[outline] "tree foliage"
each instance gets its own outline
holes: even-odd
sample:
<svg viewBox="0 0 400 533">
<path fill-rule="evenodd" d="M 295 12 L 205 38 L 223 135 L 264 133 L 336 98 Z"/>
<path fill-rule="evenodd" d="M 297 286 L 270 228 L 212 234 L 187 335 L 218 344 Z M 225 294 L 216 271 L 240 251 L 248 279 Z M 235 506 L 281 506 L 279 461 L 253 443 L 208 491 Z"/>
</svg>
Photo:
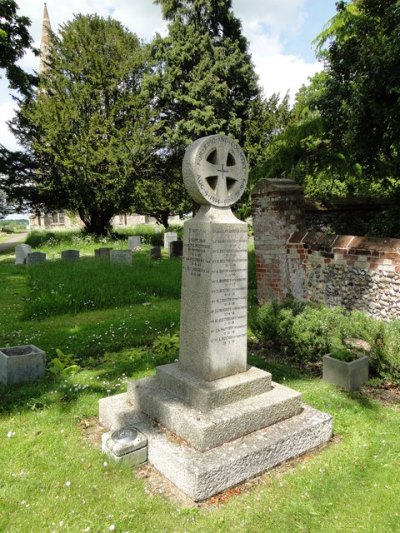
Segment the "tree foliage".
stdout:
<svg viewBox="0 0 400 533">
<path fill-rule="evenodd" d="M 320 58 L 324 61 L 324 70 L 313 78 L 309 87 L 298 92 L 294 115 L 294 121 L 283 134 L 277 137 L 268 149 L 265 167 L 276 176 L 292 177 L 304 184 L 309 195 L 326 198 L 343 195 L 385 195 L 397 193 L 400 183 L 400 97 L 400 3 L 395 0 L 354 0 L 337 2 L 337 12 L 315 41 Z"/>
<path fill-rule="evenodd" d="M 16 197 L 23 191 L 33 207 L 51 209 L 66 209 L 77 212 L 89 232 L 99 234 L 107 232 L 111 218 L 119 212 L 129 211 L 134 201 L 135 182 L 149 170 L 154 147 L 154 131 L 148 106 L 144 104 L 141 84 L 146 65 L 145 57 L 139 40 L 119 23 L 111 19 L 103 19 L 95 15 L 86 16 L 78 15 L 73 21 L 61 26 L 60 37 L 52 36 L 47 68 L 41 80 L 40 87 L 34 98 L 25 100 L 21 105 L 16 118 L 12 123 L 12 128 L 26 152 L 6 155 L 9 181 Z M 26 171 L 21 175 L 20 171 L 25 166 Z"/>
<path fill-rule="evenodd" d="M 28 29 L 31 24 L 29 18 L 17 14 L 18 6 L 14 0 L 0 0 L 0 68 L 5 69 L 6 75 L 9 81 L 10 88 L 19 90 L 23 94 L 30 94 L 32 87 L 38 82 L 36 76 L 24 72 L 23 69 L 16 64 L 23 56 L 27 50 L 32 49 L 32 40 Z"/>
<path fill-rule="evenodd" d="M 176 153 L 181 153 L 186 146 L 201 136 L 218 133 L 230 134 L 243 144 L 244 143 L 250 105 L 260 93 L 255 72 L 249 54 L 247 41 L 242 34 L 240 21 L 234 16 L 231 5 L 231 0 L 155 0 L 162 8 L 163 15 L 168 23 L 168 36 L 164 38 L 159 36 L 153 41 L 151 50 L 155 65 L 155 71 L 149 80 L 154 96 L 154 104 L 163 122 L 163 139 L 166 147 Z"/>
</svg>

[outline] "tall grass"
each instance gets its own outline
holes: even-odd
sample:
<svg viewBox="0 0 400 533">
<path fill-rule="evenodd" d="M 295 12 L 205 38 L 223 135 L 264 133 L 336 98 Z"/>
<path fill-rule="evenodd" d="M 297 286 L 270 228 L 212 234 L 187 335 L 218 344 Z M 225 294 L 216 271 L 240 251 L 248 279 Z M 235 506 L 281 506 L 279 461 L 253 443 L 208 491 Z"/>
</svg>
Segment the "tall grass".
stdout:
<svg viewBox="0 0 400 533">
<path fill-rule="evenodd" d="M 106 309 L 141 303 L 149 302 L 157 298 L 169 298 L 176 299 L 180 297 L 181 274 L 181 262 L 173 260 L 152 261 L 146 253 L 134 253 L 132 266 L 120 265 L 88 258 L 75 262 L 54 261 L 39 265 L 30 267 L 28 272 L 29 278 L 30 294 L 26 302 L 24 313 L 24 319 L 40 318 L 68 313 L 76 314 L 84 311 Z"/>
</svg>

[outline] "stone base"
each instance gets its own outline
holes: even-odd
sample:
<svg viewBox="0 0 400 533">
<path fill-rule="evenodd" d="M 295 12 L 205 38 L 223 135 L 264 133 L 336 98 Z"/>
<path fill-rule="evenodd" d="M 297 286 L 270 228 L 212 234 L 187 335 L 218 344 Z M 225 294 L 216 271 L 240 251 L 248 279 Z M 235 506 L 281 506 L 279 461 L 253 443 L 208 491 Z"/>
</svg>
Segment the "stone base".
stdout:
<svg viewBox="0 0 400 533">
<path fill-rule="evenodd" d="M 186 403 L 176 396 L 169 390 L 163 388 L 157 377 L 143 379 L 129 382 L 127 394 L 128 400 L 134 410 L 142 412 L 158 422 L 164 427 L 184 440 L 199 451 L 205 451 L 291 417 L 300 413 L 302 409 L 301 396 L 299 392 L 272 382 L 271 390 L 216 408 L 204 413 Z"/>
<path fill-rule="evenodd" d="M 148 461 L 181 490 L 195 501 L 200 501 L 264 472 L 285 461 L 303 454 L 326 443 L 332 435 L 332 417 L 309 407 L 305 406 L 300 414 L 266 428 L 254 432 L 205 452 L 195 450 L 161 428 L 150 419 L 141 413 L 135 412 L 127 400 L 127 393 L 101 399 L 99 405 L 100 422 L 109 429 L 117 429 L 123 427 L 135 427 L 145 434 L 148 440 Z"/>
<path fill-rule="evenodd" d="M 246 372 L 242 372 L 231 376 L 208 382 L 183 370 L 178 363 L 174 363 L 157 367 L 156 372 L 156 377 L 161 387 L 169 391 L 176 397 L 181 399 L 184 403 L 193 407 L 203 412 L 208 412 L 213 409 L 247 398 L 270 391 L 271 389 L 271 374 L 258 368 L 249 366 Z"/>
</svg>

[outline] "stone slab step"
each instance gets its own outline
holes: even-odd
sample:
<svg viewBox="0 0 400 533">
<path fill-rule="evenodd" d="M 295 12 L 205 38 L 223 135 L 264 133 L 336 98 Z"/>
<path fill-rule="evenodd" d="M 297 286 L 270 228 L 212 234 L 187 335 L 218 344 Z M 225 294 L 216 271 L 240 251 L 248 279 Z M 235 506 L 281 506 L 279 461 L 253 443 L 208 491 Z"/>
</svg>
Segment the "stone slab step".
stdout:
<svg viewBox="0 0 400 533">
<path fill-rule="evenodd" d="M 136 411 L 140 411 L 147 415 L 200 451 L 211 449 L 257 430 L 271 425 L 300 413 L 302 409 L 301 394 L 287 387 L 273 383 L 270 391 L 223 406 L 204 413 L 188 405 L 165 389 L 161 388 L 157 378 L 150 377 L 139 380 L 128 382 L 128 401 Z"/>
<path fill-rule="evenodd" d="M 253 396 L 268 392 L 271 388 L 271 374 L 258 368 L 249 366 L 247 371 L 209 382 L 207 382 L 198 377 L 188 373 L 181 369 L 179 363 L 174 363 L 157 367 L 156 372 L 156 377 L 161 386 L 165 389 L 170 391 L 173 395 L 181 399 L 184 403 L 204 412 Z"/>
<path fill-rule="evenodd" d="M 174 439 L 147 417 L 140 413 L 134 411 L 127 401 L 127 393 L 99 400 L 100 422 L 109 429 L 116 429 L 127 426 L 136 427 L 148 437 L 148 461 L 167 478 L 186 494 L 195 501 L 201 501 L 266 471 L 283 462 L 301 455 L 328 442 L 332 434 L 332 416 L 304 405 L 301 413 L 291 418 L 255 432 L 205 452 L 200 452 Z"/>
</svg>

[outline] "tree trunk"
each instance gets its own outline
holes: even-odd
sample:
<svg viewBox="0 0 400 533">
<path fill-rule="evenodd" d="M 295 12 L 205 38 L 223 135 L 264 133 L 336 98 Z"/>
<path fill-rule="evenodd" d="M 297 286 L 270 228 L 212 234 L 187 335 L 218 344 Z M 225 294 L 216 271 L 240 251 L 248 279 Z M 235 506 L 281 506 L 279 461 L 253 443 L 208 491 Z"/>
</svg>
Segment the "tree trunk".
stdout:
<svg viewBox="0 0 400 533">
<path fill-rule="evenodd" d="M 79 215 L 85 227 L 85 231 L 90 234 L 94 235 L 98 237 L 103 237 L 111 235 L 111 221 L 113 214 L 108 213 L 104 212 L 100 212 L 100 214 L 97 210 L 90 212 L 84 212 L 80 211 Z"/>
</svg>

